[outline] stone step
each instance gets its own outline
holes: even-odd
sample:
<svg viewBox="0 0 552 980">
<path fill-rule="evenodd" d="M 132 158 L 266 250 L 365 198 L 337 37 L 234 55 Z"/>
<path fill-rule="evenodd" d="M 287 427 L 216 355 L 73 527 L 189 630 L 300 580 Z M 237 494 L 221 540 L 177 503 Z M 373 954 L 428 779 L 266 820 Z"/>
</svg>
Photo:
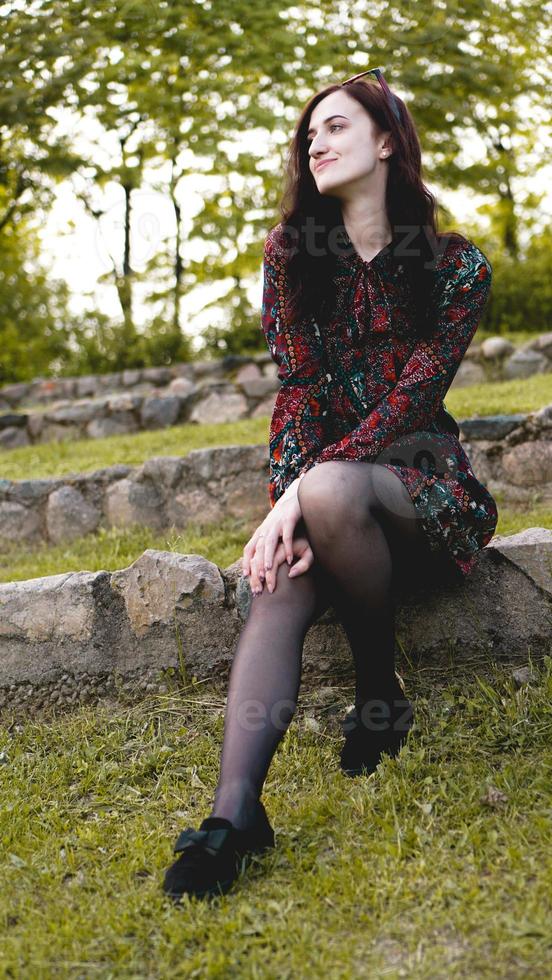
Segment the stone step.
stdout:
<svg viewBox="0 0 552 980">
<path fill-rule="evenodd" d="M 114 572 L 77 572 L 0 585 L 0 710 L 16 714 L 50 705 L 77 704 L 83 691 L 90 701 L 119 686 L 139 697 L 146 691 L 166 690 L 167 676 L 192 678 L 225 680 L 252 600 L 248 580 L 241 575 L 242 557 L 224 571 L 200 555 L 147 550 L 130 567 Z M 458 584 L 438 585 L 404 594 L 397 606 L 396 628 L 399 647 L 411 663 L 438 664 L 451 671 L 466 666 L 473 672 L 492 662 L 524 668 L 529 657 L 537 659 L 552 653 L 552 530 L 531 527 L 517 535 L 498 539 L 480 552 L 472 574 Z M 304 680 L 309 683 L 346 677 L 353 681 L 352 659 L 345 634 L 331 606 L 308 631 L 304 649 Z"/>
</svg>

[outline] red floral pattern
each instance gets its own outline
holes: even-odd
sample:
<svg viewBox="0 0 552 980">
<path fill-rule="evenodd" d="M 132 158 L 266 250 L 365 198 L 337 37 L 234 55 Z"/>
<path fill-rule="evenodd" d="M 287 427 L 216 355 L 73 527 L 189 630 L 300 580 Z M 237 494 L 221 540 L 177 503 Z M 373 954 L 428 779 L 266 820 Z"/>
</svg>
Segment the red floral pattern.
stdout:
<svg viewBox="0 0 552 980">
<path fill-rule="evenodd" d="M 459 428 L 442 403 L 476 330 L 491 286 L 492 268 L 485 256 L 472 242 L 448 240 L 436 262 L 436 278 L 427 308 L 436 325 L 431 340 L 416 339 L 412 329 L 414 311 L 404 270 L 392 255 L 392 243 L 366 263 L 351 246 L 349 256 L 341 254 L 337 260 L 335 309 L 330 322 L 321 329 L 313 317 L 300 323 L 291 323 L 286 311 L 287 284 L 285 251 L 279 225 L 268 234 L 264 251 L 261 326 L 281 381 L 271 421 L 269 441 L 270 464 L 269 499 L 272 507 L 296 476 L 328 460 L 359 460 L 379 463 L 396 472 L 408 490 L 431 549 L 451 559 L 453 568 L 463 576 L 471 572 L 477 552 L 493 538 L 499 513 L 489 490 L 477 479 L 459 437 Z"/>
</svg>

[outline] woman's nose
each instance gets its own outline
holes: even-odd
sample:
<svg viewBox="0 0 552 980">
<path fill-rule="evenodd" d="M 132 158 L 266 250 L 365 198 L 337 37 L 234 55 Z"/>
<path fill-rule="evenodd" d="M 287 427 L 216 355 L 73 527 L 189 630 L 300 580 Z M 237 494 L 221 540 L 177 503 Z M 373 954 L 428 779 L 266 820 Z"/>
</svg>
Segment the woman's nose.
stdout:
<svg viewBox="0 0 552 980">
<path fill-rule="evenodd" d="M 309 151 L 310 155 L 315 158 L 328 149 L 327 144 L 323 137 L 317 142 L 318 137 L 315 137 L 312 141 Z"/>
</svg>

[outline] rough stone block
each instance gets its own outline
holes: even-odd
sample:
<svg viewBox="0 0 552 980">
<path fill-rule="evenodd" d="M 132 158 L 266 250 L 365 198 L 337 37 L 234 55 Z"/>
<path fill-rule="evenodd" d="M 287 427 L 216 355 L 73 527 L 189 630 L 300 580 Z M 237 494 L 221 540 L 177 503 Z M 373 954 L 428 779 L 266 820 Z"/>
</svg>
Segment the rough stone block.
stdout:
<svg viewBox="0 0 552 980">
<path fill-rule="evenodd" d="M 97 529 L 101 519 L 101 512 L 86 500 L 82 493 L 73 487 L 65 486 L 56 490 L 49 496 L 46 514 L 47 531 L 50 540 L 55 543 L 72 540 L 92 532 Z"/>
</svg>

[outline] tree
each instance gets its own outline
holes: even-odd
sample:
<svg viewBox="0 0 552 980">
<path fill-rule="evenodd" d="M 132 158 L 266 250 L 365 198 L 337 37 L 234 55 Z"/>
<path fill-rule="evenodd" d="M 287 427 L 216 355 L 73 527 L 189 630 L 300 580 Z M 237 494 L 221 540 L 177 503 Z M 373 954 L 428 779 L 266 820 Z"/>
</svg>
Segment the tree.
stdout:
<svg viewBox="0 0 552 980">
<path fill-rule="evenodd" d="M 23 218 L 15 217 L 0 231 L 0 384 L 29 380 L 37 376 L 49 374 L 59 369 L 70 350 L 71 335 L 68 308 L 68 288 L 64 281 L 53 281 L 40 261 L 40 243 Z"/>
<path fill-rule="evenodd" d="M 116 286 L 123 322 L 102 331 L 101 351 L 89 337 L 85 359 L 109 357 L 128 366 L 144 364 L 150 356 L 189 356 L 190 344 L 182 319 L 183 297 L 198 285 L 227 283 L 227 293 L 210 303 L 221 308 L 220 320 L 205 332 L 208 349 L 234 351 L 259 341 L 258 311 L 251 306 L 247 292 L 260 271 L 262 239 L 277 215 L 286 150 L 297 115 L 313 91 L 371 65 L 382 65 L 390 84 L 411 107 L 423 144 L 426 181 L 436 187 L 473 189 L 488 194 L 487 212 L 497 245 L 516 257 L 521 233 L 537 222 L 540 200 L 522 192 L 520 179 L 543 161 L 545 147 L 537 141 L 536 117 L 546 134 L 550 125 L 550 25 L 539 25 L 540 50 L 529 49 L 542 7 L 533 0 L 517 0 L 514 6 L 495 0 L 413 4 L 329 0 L 322 8 L 317 0 L 268 4 L 262 0 L 188 0 L 184 3 L 165 0 L 33 0 L 24 6 L 15 4 L 1 43 L 0 94 L 0 186 L 5 186 L 5 218 L 47 207 L 52 181 L 71 173 L 81 200 L 99 222 L 105 215 L 104 190 L 115 185 L 120 189 L 124 217 L 120 243 L 105 278 Z M 155 189 L 171 202 L 174 220 L 160 225 L 156 252 L 140 271 L 132 250 L 136 195 L 145 189 L 153 169 Z M 80 157 L 52 125 L 58 105 L 97 121 L 116 148 L 104 161 L 93 149 Z M 148 302 L 160 306 L 142 335 L 133 323 L 136 286 L 148 287 Z M 202 207 L 191 215 L 185 191 L 186 177 L 205 176 Z M 480 138 L 481 154 L 476 163 L 465 158 L 464 145 L 469 132 Z M 201 242 L 204 258 L 192 258 L 189 251 Z M 250 133 L 251 145 L 245 149 L 239 142 Z"/>
</svg>

